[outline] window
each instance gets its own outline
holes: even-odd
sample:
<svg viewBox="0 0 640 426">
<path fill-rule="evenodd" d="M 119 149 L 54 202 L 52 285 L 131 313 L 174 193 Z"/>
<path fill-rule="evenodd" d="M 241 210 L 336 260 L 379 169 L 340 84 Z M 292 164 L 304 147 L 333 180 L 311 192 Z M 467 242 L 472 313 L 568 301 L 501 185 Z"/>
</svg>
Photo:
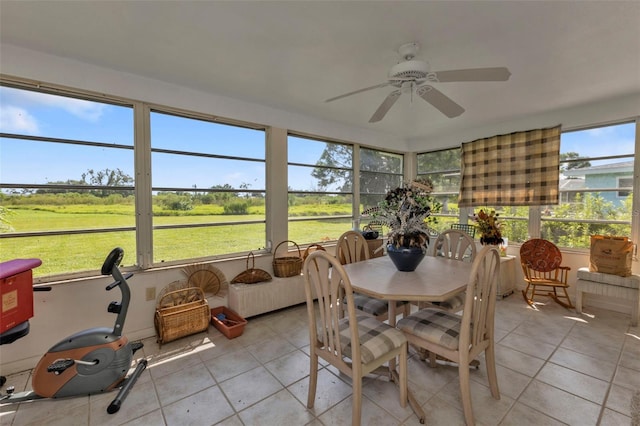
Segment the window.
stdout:
<svg viewBox="0 0 640 426">
<path fill-rule="evenodd" d="M 503 235 L 511 242 L 523 242 L 531 236 L 540 236 L 562 247 L 589 248 L 590 236 L 596 234 L 631 236 L 631 229 L 636 122 L 628 122 L 587 129 L 563 132 L 561 137 L 560 160 L 560 203 L 556 205 L 525 207 L 508 206 L 495 208 L 504 224 Z M 446 223 L 437 225 L 439 230 L 447 229 L 449 221 L 457 220 L 459 211 L 456 202 L 458 190 L 460 165 L 459 148 L 417 154 L 417 175 L 431 178 L 435 185 L 434 195 L 442 196 L 443 210 L 439 216 Z M 473 206 L 476 213 L 479 209 L 492 210 L 492 206 Z M 460 211 L 461 217 L 473 212 Z"/>
<path fill-rule="evenodd" d="M 590 235 L 597 234 L 631 236 L 634 156 L 635 152 L 635 123 L 631 122 L 581 130 L 564 132 L 561 137 L 560 166 L 561 178 L 560 182 L 561 194 L 561 203 L 556 206 L 542 206 L 541 211 L 541 234 L 543 238 L 548 239 L 561 246 L 568 247 L 586 248 L 590 246 Z"/>
<path fill-rule="evenodd" d="M 202 117 L 172 114 L 154 109 L 151 113 L 151 153 L 153 224 L 153 263 L 243 252 L 264 248 L 266 239 L 265 200 L 265 133 L 263 129 L 247 128 L 210 121 Z"/>
<path fill-rule="evenodd" d="M 366 148 L 360 148 L 360 212 L 370 207 L 375 206 L 384 199 L 387 192 L 402 185 L 403 181 L 403 155 Z"/>
<path fill-rule="evenodd" d="M 618 177 L 618 188 L 632 188 L 633 186 L 633 178 L 634 177 L 631 176 L 627 177 Z M 619 190 L 617 193 L 619 198 L 625 198 L 632 194 L 630 190 Z"/>
<path fill-rule="evenodd" d="M 323 241 L 336 240 L 344 231 L 353 228 L 353 145 L 314 139 L 293 135 L 288 135 L 288 231 L 289 239 L 299 244 L 315 243 Z"/>
<path fill-rule="evenodd" d="M 428 178 L 434 183 L 434 190 L 433 194 L 442 205 L 441 212 L 432 215 L 437 218 L 437 222 L 431 225 L 436 231 L 440 232 L 450 228 L 451 224 L 460 222 L 460 211 L 458 207 L 458 198 L 460 182 L 461 156 L 461 148 L 448 149 L 417 154 L 417 176 L 420 178 Z"/>
<path fill-rule="evenodd" d="M 42 266 L 33 270 L 36 276 L 76 273 L 96 269 L 101 266 L 105 256 L 113 247 L 122 246 L 126 252 L 125 264 L 135 263 L 136 243 L 135 226 L 134 121 L 133 106 L 82 94 L 7 85 L 0 87 L 1 110 L 0 133 L 0 167 L 2 171 L 0 186 L 0 251 L 4 259 L 32 257 L 42 259 Z"/>
</svg>

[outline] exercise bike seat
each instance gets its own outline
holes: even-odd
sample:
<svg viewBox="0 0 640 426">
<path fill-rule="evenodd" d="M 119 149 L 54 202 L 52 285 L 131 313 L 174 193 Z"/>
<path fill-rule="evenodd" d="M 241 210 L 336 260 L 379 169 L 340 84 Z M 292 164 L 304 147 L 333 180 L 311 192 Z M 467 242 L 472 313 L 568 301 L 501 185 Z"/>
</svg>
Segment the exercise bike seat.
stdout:
<svg viewBox="0 0 640 426">
<path fill-rule="evenodd" d="M 1 334 L 0 335 L 0 345 L 9 344 L 29 334 L 30 329 L 30 325 L 29 321 L 25 321 L 10 329 Z"/>
</svg>

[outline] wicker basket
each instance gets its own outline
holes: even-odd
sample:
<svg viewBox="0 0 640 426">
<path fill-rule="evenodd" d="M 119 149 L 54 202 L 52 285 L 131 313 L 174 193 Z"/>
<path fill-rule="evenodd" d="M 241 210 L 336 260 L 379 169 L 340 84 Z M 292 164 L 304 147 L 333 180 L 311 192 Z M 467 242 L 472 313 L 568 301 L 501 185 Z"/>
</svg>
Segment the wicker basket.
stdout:
<svg viewBox="0 0 640 426">
<path fill-rule="evenodd" d="M 271 276 L 268 272 L 261 269 L 255 268 L 255 263 L 254 256 L 253 252 L 250 252 L 247 257 L 246 264 L 247 269 L 239 274 L 231 280 L 231 283 L 239 283 L 250 284 L 268 281 L 272 280 Z M 249 268 L 249 261 L 251 258 L 252 264 L 251 268 Z"/>
<path fill-rule="evenodd" d="M 325 249 L 322 245 L 318 244 L 310 244 L 305 250 L 303 254 L 303 262 L 307 258 L 309 254 L 310 254 L 314 251 L 320 250 L 321 251 L 326 251 Z"/>
<path fill-rule="evenodd" d="M 207 330 L 210 322 L 211 314 L 208 304 L 201 289 L 196 287 L 189 287 L 183 289 L 172 291 L 165 294 L 160 300 L 157 305 L 154 321 L 157 335 L 157 342 L 161 345 L 179 338 Z M 170 300 L 191 300 L 191 301 L 173 306 L 166 306 L 171 304 Z"/>
<path fill-rule="evenodd" d="M 303 260 L 299 246 L 294 241 L 286 240 L 277 245 L 273 253 L 273 265 L 274 275 L 277 277 L 290 277 L 301 274 L 302 269 Z M 283 244 L 289 242 L 293 243 L 296 247 L 298 252 L 298 257 L 293 256 L 277 257 L 276 256 L 278 248 Z"/>
</svg>

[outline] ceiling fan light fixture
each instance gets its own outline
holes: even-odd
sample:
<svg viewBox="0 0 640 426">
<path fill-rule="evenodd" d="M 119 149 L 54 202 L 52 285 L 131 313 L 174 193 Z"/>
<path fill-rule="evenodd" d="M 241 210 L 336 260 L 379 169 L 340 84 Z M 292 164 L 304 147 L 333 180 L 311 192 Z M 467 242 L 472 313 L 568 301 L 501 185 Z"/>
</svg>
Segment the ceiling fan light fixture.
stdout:
<svg viewBox="0 0 640 426">
<path fill-rule="evenodd" d="M 401 62 L 392 67 L 389 73 L 389 79 L 405 79 L 424 80 L 429 73 L 429 66 L 427 62 L 419 60 L 410 60 Z"/>
</svg>

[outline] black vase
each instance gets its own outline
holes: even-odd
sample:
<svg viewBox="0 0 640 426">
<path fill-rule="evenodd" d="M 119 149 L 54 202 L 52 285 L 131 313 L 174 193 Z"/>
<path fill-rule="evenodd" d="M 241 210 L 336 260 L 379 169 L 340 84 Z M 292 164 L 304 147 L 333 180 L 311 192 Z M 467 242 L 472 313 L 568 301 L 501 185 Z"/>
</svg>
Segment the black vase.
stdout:
<svg viewBox="0 0 640 426">
<path fill-rule="evenodd" d="M 395 247 L 392 243 L 387 246 L 387 253 L 398 270 L 407 272 L 414 271 L 423 259 L 426 253 L 425 249 L 421 247 Z"/>
</svg>

